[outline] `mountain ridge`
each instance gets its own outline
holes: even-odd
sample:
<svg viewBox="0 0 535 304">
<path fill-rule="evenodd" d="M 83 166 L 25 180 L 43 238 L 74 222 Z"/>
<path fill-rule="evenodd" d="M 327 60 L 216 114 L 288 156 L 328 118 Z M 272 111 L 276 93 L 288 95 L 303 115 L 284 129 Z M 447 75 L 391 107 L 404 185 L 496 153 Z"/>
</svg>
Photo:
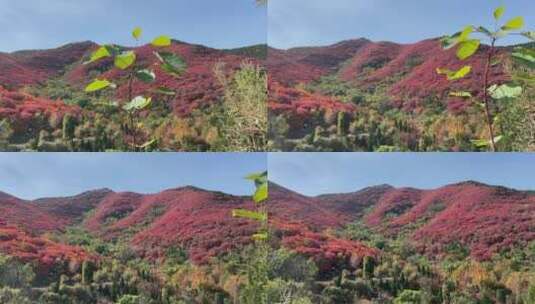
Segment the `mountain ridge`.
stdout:
<svg viewBox="0 0 535 304">
<path fill-rule="evenodd" d="M 342 255 L 349 261 L 361 261 L 361 254 L 380 254 L 358 242 L 347 241 L 331 235 L 327 231 L 341 229 L 346 225 L 359 220 L 371 229 L 393 237 L 407 233 L 409 239 L 419 251 L 433 257 L 439 257 L 452 242 L 458 242 L 469 249 L 473 257 L 480 260 L 490 259 L 492 255 L 513 246 L 519 246 L 535 239 L 535 193 L 523 191 L 471 181 L 464 181 L 429 190 L 381 185 L 363 188 L 359 191 L 347 193 L 333 193 L 311 197 L 303 195 L 271 182 L 268 206 L 274 231 L 282 245 L 313 257 L 323 265 L 332 265 L 329 257 Z M 256 225 L 248 221 L 232 218 L 231 210 L 242 208 L 248 209 L 254 206 L 250 198 L 185 186 L 150 194 L 104 190 L 87 192 L 68 198 L 53 198 L 23 201 L 16 198 L 0 199 L 0 209 L 5 216 L 2 224 L 25 235 L 40 237 L 46 232 L 63 231 L 74 223 L 107 240 L 129 236 L 131 246 L 142 256 L 157 260 L 163 256 L 168 248 L 179 245 L 186 247 L 194 263 L 207 263 L 211 258 L 249 244 Z"/>
</svg>

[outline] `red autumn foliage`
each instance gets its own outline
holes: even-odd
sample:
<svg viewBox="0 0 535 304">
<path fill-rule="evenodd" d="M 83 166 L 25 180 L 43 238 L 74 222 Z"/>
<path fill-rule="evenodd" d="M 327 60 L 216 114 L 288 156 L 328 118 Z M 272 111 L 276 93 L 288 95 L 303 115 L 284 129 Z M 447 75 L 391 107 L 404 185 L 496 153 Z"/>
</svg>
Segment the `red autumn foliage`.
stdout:
<svg viewBox="0 0 535 304">
<path fill-rule="evenodd" d="M 370 42 L 365 39 L 355 39 L 341 42 L 330 46 L 318 47 L 311 47 L 295 48 L 287 50 L 280 50 L 272 48 L 268 48 L 268 58 L 266 64 L 268 68 L 270 75 L 277 81 L 290 86 L 300 83 L 307 83 L 334 72 L 347 60 L 351 58 L 358 49 Z"/>
<path fill-rule="evenodd" d="M 270 80 L 269 89 L 269 106 L 273 114 L 281 114 L 286 113 L 290 115 L 303 116 L 307 116 L 312 112 L 322 110 L 331 110 L 337 112 L 352 112 L 357 109 L 354 105 L 344 103 L 331 97 L 323 96 L 316 94 L 312 94 L 302 90 L 285 87 L 278 83 Z"/>
<path fill-rule="evenodd" d="M 51 270 L 57 267 L 62 267 L 67 264 L 70 269 L 78 269 L 84 260 L 95 260 L 97 258 L 87 253 L 82 248 L 57 243 L 43 237 L 33 236 L 22 230 L 14 226 L 9 225 L 4 221 L 0 220 L 0 253 L 15 257 L 18 260 L 25 263 L 34 263 L 37 267 L 37 273 L 46 275 Z"/>
<path fill-rule="evenodd" d="M 60 121 L 64 115 L 68 113 L 77 117 L 81 112 L 80 107 L 67 105 L 61 101 L 54 101 L 42 98 L 32 96 L 28 94 L 19 92 L 9 91 L 0 86 L 0 119 L 6 119 L 10 121 L 12 127 L 16 133 L 24 133 L 31 129 L 39 130 L 43 121 L 49 118 L 53 115 Z"/>
<path fill-rule="evenodd" d="M 230 73 L 238 69 L 245 60 L 261 65 L 260 61 L 250 57 L 229 51 L 218 50 L 198 45 L 194 45 L 175 41 L 170 47 L 157 50 L 175 53 L 181 56 L 187 63 L 187 69 L 181 77 L 176 78 L 162 72 L 153 53 L 157 49 L 149 45 L 135 48 L 138 57 L 137 66 L 153 69 L 157 76 L 157 81 L 152 84 L 146 84 L 139 81 L 134 81 L 133 92 L 134 96 L 140 95 L 160 87 L 166 87 L 176 91 L 177 95 L 171 98 L 159 96 L 159 102 L 167 102 L 176 115 L 185 116 L 195 110 L 205 108 L 220 101 L 223 94 L 223 89 L 214 76 L 213 70 L 216 63 L 225 63 L 225 73 Z M 116 82 L 119 86 L 116 91 L 116 97 L 123 99 L 128 96 L 124 78 L 125 72 L 114 68 L 111 58 L 87 65 L 82 64 L 98 46 L 92 42 L 82 42 L 67 45 L 54 49 L 30 51 L 21 51 L 8 54 L 0 53 L 0 86 L 16 90 L 28 85 L 34 85 L 41 84 L 52 78 L 64 79 L 81 90 L 96 77 L 106 77 Z M 27 102 L 19 109 L 9 100 L 0 105 L 0 115 L 13 116 L 14 121 L 27 119 L 37 112 L 50 112 L 61 109 L 54 106 L 47 100 L 26 96 Z M 27 123 L 21 122 L 23 126 Z"/>
<path fill-rule="evenodd" d="M 0 193 L 0 213 L 2 216 L 2 221 L 7 225 L 13 225 L 31 233 L 40 234 L 49 231 L 60 230 L 67 222 L 56 215 L 50 214 L 44 211 L 37 205 L 32 202 L 25 201 L 4 193 Z"/>
<path fill-rule="evenodd" d="M 223 88 L 214 77 L 214 68 L 216 63 L 223 63 L 227 73 L 237 70 L 244 61 L 259 63 L 258 61 L 248 57 L 235 55 L 222 51 L 198 45 L 193 45 L 179 42 L 175 42 L 168 48 L 156 48 L 150 45 L 141 46 L 134 49 L 137 55 L 137 66 L 154 70 L 156 77 L 156 82 L 149 84 L 134 80 L 133 91 L 133 96 L 143 95 L 160 87 L 165 87 L 176 91 L 177 95 L 170 100 L 170 105 L 174 110 L 176 114 L 182 116 L 190 114 L 194 109 L 201 109 L 218 102 L 223 94 Z M 99 77 L 115 81 L 119 86 L 116 91 L 116 96 L 123 99 L 128 96 L 128 87 L 125 83 L 126 72 L 113 67 L 113 60 L 109 58 L 98 62 L 87 65 L 78 65 L 65 76 L 72 84 L 82 87 L 91 82 L 95 71 L 102 72 Z M 154 54 L 155 51 L 161 51 L 170 52 L 180 56 L 187 64 L 187 68 L 184 74 L 179 77 L 171 76 L 161 70 L 158 59 Z"/>
<path fill-rule="evenodd" d="M 502 250 L 524 245 L 535 239 L 535 195 L 525 191 L 519 191 L 497 186 L 491 186 L 475 182 L 465 182 L 446 186 L 432 190 L 422 190 L 410 188 L 396 188 L 386 185 L 367 188 L 353 193 L 329 194 L 316 197 L 306 197 L 290 192 L 280 191 L 274 186 L 269 189 L 276 189 L 275 199 L 280 204 L 305 201 L 314 206 L 308 217 L 318 219 L 316 226 L 321 227 L 325 224 L 328 228 L 334 219 L 337 225 L 329 227 L 337 227 L 363 217 L 366 224 L 387 234 L 394 235 L 408 229 L 410 238 L 420 251 L 431 256 L 438 256 L 445 253 L 448 246 L 456 241 L 467 247 L 474 258 L 484 261 Z M 331 215 L 325 214 L 324 210 L 328 211 Z"/>
<path fill-rule="evenodd" d="M 456 57 L 455 48 L 444 52 L 438 39 L 431 39 L 412 44 L 403 45 L 389 42 L 376 42 L 360 39 L 325 47 L 297 48 L 286 51 L 276 50 L 271 50 L 267 63 L 273 81 L 292 87 L 299 83 L 308 83 L 323 76 L 337 74 L 342 80 L 361 88 L 375 87 L 379 83 L 386 79 L 394 79 L 394 83 L 390 85 L 388 92 L 392 98 L 394 106 L 410 111 L 421 108 L 426 98 L 433 97 L 448 100 L 448 93 L 454 91 L 471 91 L 475 97 L 481 95 L 482 91 L 481 86 L 484 68 L 484 60 L 489 48 L 483 45 L 476 55 L 465 61 L 461 61 Z M 437 68 L 459 69 L 465 65 L 472 65 L 472 72 L 466 77 L 456 81 L 448 81 L 444 75 L 437 74 Z M 492 83 L 502 83 L 510 79 L 502 65 L 496 65 L 491 70 L 490 79 Z M 287 96 L 282 95 L 271 98 L 270 108 L 278 112 L 280 107 L 288 108 L 292 104 L 287 101 Z M 457 99 L 448 106 L 455 113 L 461 112 L 466 105 L 467 101 Z M 507 48 L 500 48 L 498 52 L 503 60 L 507 60 L 508 52 Z M 326 98 L 319 96 L 310 96 L 319 103 Z M 340 45 L 346 46 L 341 52 Z"/>
<path fill-rule="evenodd" d="M 305 130 L 311 126 L 317 125 L 316 118 L 317 114 L 321 114 L 327 111 L 335 113 L 339 112 L 354 113 L 357 108 L 352 104 L 344 103 L 331 97 L 324 96 L 317 94 L 312 94 L 303 90 L 283 86 L 280 83 L 269 80 L 269 97 L 268 104 L 270 115 L 279 115 L 283 114 L 287 119 L 286 120 L 289 125 L 293 133 L 299 130 Z"/>
<path fill-rule="evenodd" d="M 465 182 L 431 190 L 404 188 L 398 189 L 386 185 L 367 188 L 354 193 L 330 194 L 313 197 L 304 196 L 275 184 L 270 183 L 270 198 L 267 205 L 275 237 L 286 247 L 312 257 L 325 271 L 341 263 L 350 267 L 358 266 L 364 256 L 376 256 L 379 252 L 360 243 L 338 239 L 328 232 L 360 218 L 369 226 L 390 235 L 405 231 L 418 250 L 431 256 L 440 256 L 451 243 L 458 242 L 468 248 L 474 258 L 484 260 L 504 249 L 525 244 L 535 239 L 535 196 L 529 192 L 515 190 L 472 182 Z M 67 198 L 50 198 L 33 201 L 25 201 L 0 193 L 0 213 L 4 215 L 1 221 L 5 234 L 0 233 L 0 247 L 7 253 L 25 257 L 35 251 L 34 238 L 44 246 L 48 246 L 53 257 L 62 247 L 37 237 L 48 231 L 61 230 L 75 222 L 80 222 L 87 211 L 94 210 L 84 223 L 85 227 L 107 239 L 130 235 L 132 247 L 146 258 L 161 259 L 170 246 L 180 246 L 186 249 L 195 263 L 206 263 L 213 257 L 229 252 L 251 242 L 251 236 L 257 229 L 256 223 L 231 217 L 231 209 L 251 208 L 255 205 L 249 198 L 202 190 L 192 187 L 183 187 L 154 194 L 116 193 L 105 189 Z M 19 239 L 34 244 L 25 251 L 18 247 Z M 76 257 L 79 251 L 68 248 L 63 251 Z"/>
<path fill-rule="evenodd" d="M 66 68 L 70 65 L 81 61 L 81 59 L 95 44 L 91 42 L 83 42 L 70 44 L 54 49 L 48 50 L 20 51 L 8 54 L 0 53 L 0 86 L 19 88 L 26 85 L 32 85 L 41 83 L 52 77 L 60 76 L 64 73 Z"/>
<path fill-rule="evenodd" d="M 466 182 L 447 186 L 433 190 L 421 190 L 409 188 L 395 189 L 386 192 L 376 204 L 372 212 L 365 217 L 366 223 L 373 227 L 378 227 L 384 224 L 386 233 L 396 233 L 403 228 L 422 221 L 411 234 L 412 239 L 420 250 L 432 256 L 441 255 L 449 244 L 456 242 L 468 247 L 473 257 L 482 260 L 491 258 L 493 254 L 505 249 L 524 245 L 530 241 L 535 240 L 535 196 L 527 192 L 518 191 L 501 187 L 490 186 L 474 182 Z"/>
<path fill-rule="evenodd" d="M 381 252 L 377 249 L 369 247 L 359 242 L 335 238 L 325 233 L 312 232 L 300 222 L 276 222 L 275 227 L 275 233 L 281 235 L 283 246 L 313 259 L 320 269 L 320 273 L 327 273 L 342 265 L 346 268 L 358 268 L 366 256 L 377 258 Z"/>
</svg>

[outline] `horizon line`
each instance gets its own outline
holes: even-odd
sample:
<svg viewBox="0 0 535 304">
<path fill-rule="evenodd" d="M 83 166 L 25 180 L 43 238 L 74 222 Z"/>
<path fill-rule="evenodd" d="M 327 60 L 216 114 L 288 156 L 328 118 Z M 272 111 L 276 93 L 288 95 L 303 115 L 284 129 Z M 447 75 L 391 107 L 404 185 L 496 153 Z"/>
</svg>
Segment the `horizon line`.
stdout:
<svg viewBox="0 0 535 304">
<path fill-rule="evenodd" d="M 140 45 L 124 45 L 112 43 L 107 43 L 101 44 L 92 40 L 77 40 L 79 41 L 68 42 L 62 43 L 55 47 L 46 48 L 22 49 L 11 51 L 4 51 L 0 50 L 0 53 L 11 55 L 22 52 L 39 51 L 46 51 L 59 49 L 67 46 L 86 43 L 92 43 L 99 46 L 106 45 L 114 45 L 122 47 L 131 49 L 146 46 L 152 44 L 150 42 L 144 43 Z M 267 43 L 260 43 L 245 45 L 238 46 L 230 48 L 220 48 L 207 45 L 199 43 L 191 42 L 186 41 L 175 38 L 171 38 L 173 43 L 180 43 L 195 46 L 200 46 L 216 50 L 223 51 L 227 51 L 251 47 L 260 46 L 264 46 L 268 47 Z"/>
<path fill-rule="evenodd" d="M 362 188 L 358 188 L 353 191 L 343 192 L 326 192 L 314 195 L 308 195 L 301 192 L 290 187 L 282 185 L 269 179 L 269 183 L 274 185 L 296 193 L 305 197 L 314 198 L 325 195 L 342 194 L 347 194 L 359 192 L 370 188 L 379 187 L 390 187 L 394 189 L 411 189 L 428 191 L 431 190 L 436 190 L 445 187 L 463 184 L 466 183 L 476 183 L 483 186 L 494 187 L 501 187 L 524 192 L 535 191 L 532 189 L 524 189 L 497 184 L 492 184 L 472 179 L 460 180 L 456 182 L 447 183 L 440 186 L 430 187 L 429 188 L 406 185 L 393 185 L 388 183 L 378 184 L 371 184 Z M 54 195 L 29 199 L 23 198 L 1 190 L 0 192 L 7 195 L 26 202 L 33 202 L 44 199 L 59 198 L 66 198 L 73 197 L 92 192 L 103 191 L 109 191 L 116 194 L 127 193 L 146 195 L 153 195 L 169 191 L 178 191 L 190 188 L 207 192 L 219 193 L 239 197 L 253 196 L 246 194 L 235 194 L 222 190 L 209 189 L 189 184 L 170 188 L 164 188 L 158 191 L 144 192 L 138 192 L 134 190 L 115 190 L 110 187 L 92 188 L 73 194 Z"/>
<path fill-rule="evenodd" d="M 401 46 L 405 46 L 417 44 L 425 41 L 438 40 L 448 35 L 439 36 L 432 38 L 427 38 L 421 39 L 417 41 L 407 42 L 400 42 L 389 40 L 372 40 L 368 38 L 364 37 L 360 37 L 350 38 L 340 40 L 332 42 L 311 44 L 305 45 L 296 46 L 284 47 L 275 46 L 269 43 L 266 44 L 268 48 L 285 51 L 296 49 L 305 48 L 312 48 L 331 47 L 342 43 L 355 41 L 364 40 L 371 43 L 391 43 L 396 44 Z M 496 45 L 497 47 L 501 47 L 505 48 L 531 44 L 535 42 L 531 41 L 525 41 L 527 42 L 513 43 L 500 45 Z M 482 40 L 482 45 L 489 45 Z"/>
</svg>

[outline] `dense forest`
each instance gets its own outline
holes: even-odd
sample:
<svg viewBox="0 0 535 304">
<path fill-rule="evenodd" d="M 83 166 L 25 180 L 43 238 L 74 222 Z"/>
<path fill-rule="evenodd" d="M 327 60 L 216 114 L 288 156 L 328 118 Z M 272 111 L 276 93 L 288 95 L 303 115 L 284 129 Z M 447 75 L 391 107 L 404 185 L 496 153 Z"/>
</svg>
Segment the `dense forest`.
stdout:
<svg viewBox="0 0 535 304">
<path fill-rule="evenodd" d="M 494 13 L 496 28 L 490 30 L 482 26 L 470 25 L 454 34 L 409 44 L 370 41 L 364 38 L 344 41 L 328 46 L 301 47 L 284 50 L 269 48 L 267 64 L 270 73 L 269 120 L 269 147 L 275 151 L 368 151 L 372 152 L 407 151 L 530 151 L 534 149 L 534 56 L 534 32 L 524 29 L 524 18 L 516 17 L 503 22 L 505 7 L 498 7 Z M 508 46 L 498 46 L 498 42 L 506 36 L 523 37 L 521 44 Z"/>
<path fill-rule="evenodd" d="M 141 43 L 142 30 L 138 28 L 131 32 L 137 47 L 125 47 L 111 44 L 102 46 L 91 42 L 74 43 L 55 49 L 0 53 L 0 151 L 93 151 L 98 152 L 113 151 L 265 151 L 267 127 L 267 73 L 260 63 L 265 57 L 265 46 L 260 45 L 229 50 L 219 50 L 177 41 L 165 36 L 158 37 L 148 44 Z"/>
<path fill-rule="evenodd" d="M 534 193 L 471 182 L 459 183 L 432 190 L 380 186 L 367 188 L 354 193 L 335 194 L 307 197 L 271 183 L 267 201 L 267 182 L 255 181 L 259 189 L 252 199 L 189 187 L 172 189 L 156 194 L 116 193 L 106 189 L 84 193 L 74 197 L 22 201 L 6 194 L 1 195 L 0 208 L 8 217 L 0 221 L 0 302 L 8 304 L 41 303 L 310 303 L 429 303 L 467 304 L 494 303 L 529 304 L 535 302 L 535 239 L 533 234 L 535 207 Z"/>
</svg>

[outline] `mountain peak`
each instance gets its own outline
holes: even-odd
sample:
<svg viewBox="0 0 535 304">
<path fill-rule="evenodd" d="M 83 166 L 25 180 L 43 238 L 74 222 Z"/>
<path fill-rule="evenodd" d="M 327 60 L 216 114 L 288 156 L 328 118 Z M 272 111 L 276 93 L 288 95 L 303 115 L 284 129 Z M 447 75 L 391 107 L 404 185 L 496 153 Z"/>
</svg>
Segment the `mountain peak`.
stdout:
<svg viewBox="0 0 535 304">
<path fill-rule="evenodd" d="M 490 185 L 479 181 L 473 180 L 468 180 L 464 181 L 451 184 L 450 186 L 471 186 L 488 187 L 493 187 Z"/>
</svg>

